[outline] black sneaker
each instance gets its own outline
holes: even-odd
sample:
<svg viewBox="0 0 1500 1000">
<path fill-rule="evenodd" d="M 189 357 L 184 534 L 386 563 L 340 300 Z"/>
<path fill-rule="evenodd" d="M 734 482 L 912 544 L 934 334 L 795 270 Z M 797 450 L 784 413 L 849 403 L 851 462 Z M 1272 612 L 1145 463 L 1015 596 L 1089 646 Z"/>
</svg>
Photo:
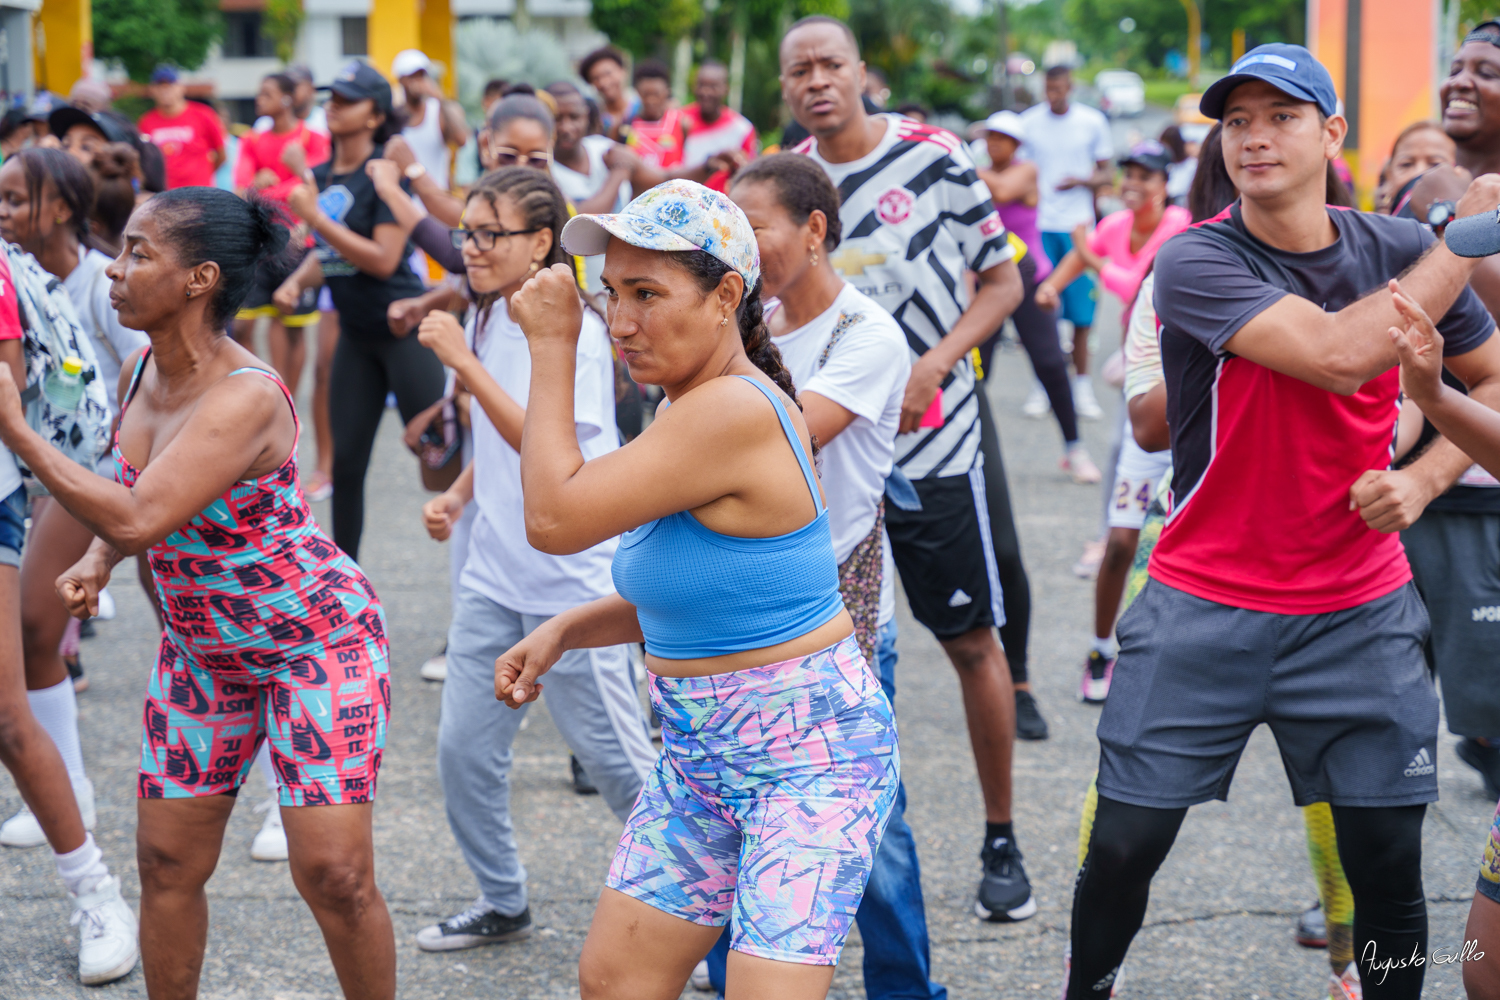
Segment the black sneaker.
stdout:
<svg viewBox="0 0 1500 1000">
<path fill-rule="evenodd" d="M 591 780 L 583 767 L 575 756 L 570 755 L 570 764 L 573 788 L 577 795 L 591 795 L 598 794 L 598 789 Z"/>
<path fill-rule="evenodd" d="M 1311 907 L 1300 914 L 1295 929 L 1294 936 L 1297 944 L 1303 947 L 1321 949 L 1328 947 L 1328 935 L 1325 917 L 1319 903 L 1314 903 Z"/>
<path fill-rule="evenodd" d="M 1480 774 L 1487 795 L 1500 800 L 1500 748 L 1482 743 L 1478 739 L 1465 738 L 1456 745 L 1455 750 L 1459 759 L 1473 768 Z"/>
<path fill-rule="evenodd" d="M 1025 690 L 1015 691 L 1016 721 L 1016 737 L 1026 740 L 1046 740 L 1049 736 L 1049 729 L 1036 701 L 1030 692 Z"/>
<path fill-rule="evenodd" d="M 517 916 L 509 917 L 500 914 L 481 899 L 466 910 L 437 924 L 421 929 L 415 937 L 420 950 L 432 952 L 462 950 L 486 945 L 519 940 L 530 936 L 533 927 L 528 907 Z"/>
<path fill-rule="evenodd" d="M 981 853 L 984 872 L 975 903 L 975 912 L 981 919 L 992 922 L 1010 922 L 1028 919 L 1036 913 L 1037 907 L 1022 861 L 1023 857 L 1012 839 L 996 838 L 993 842 L 985 846 Z"/>
<path fill-rule="evenodd" d="M 62 657 L 68 673 L 73 682 L 75 694 L 85 692 L 89 687 L 89 679 L 85 677 L 79 654 Z"/>
</svg>

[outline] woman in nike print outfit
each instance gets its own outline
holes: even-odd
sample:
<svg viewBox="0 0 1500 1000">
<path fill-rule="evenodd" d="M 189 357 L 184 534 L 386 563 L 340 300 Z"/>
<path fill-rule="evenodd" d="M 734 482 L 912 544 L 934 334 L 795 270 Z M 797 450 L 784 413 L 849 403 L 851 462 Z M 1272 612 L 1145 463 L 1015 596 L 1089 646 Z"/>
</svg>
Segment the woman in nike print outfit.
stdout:
<svg viewBox="0 0 1500 1000">
<path fill-rule="evenodd" d="M 7 369 L 0 377 L 0 436 L 72 515 L 98 537 L 86 555 L 58 579 L 58 592 L 74 616 L 92 615 L 114 565 L 126 556 L 147 552 L 166 624 L 146 698 L 138 798 L 138 858 L 142 890 L 140 943 L 148 994 L 154 1000 L 196 997 L 207 934 L 206 882 L 213 872 L 234 799 L 263 741 L 270 741 L 294 881 L 320 924 L 346 998 L 387 1000 L 396 994 L 391 920 L 375 883 L 371 815 L 389 707 L 388 646 L 381 605 L 359 568 L 319 531 L 300 487 L 296 454 L 300 429 L 290 395 L 280 379 L 225 333 L 260 263 L 276 263 L 286 252 L 288 237 L 268 206 L 213 188 L 191 187 L 162 193 L 135 211 L 125 230 L 125 250 L 107 269 L 112 303 L 125 325 L 146 331 L 152 343 L 122 367 L 115 483 L 71 462 L 28 428 L 15 381 Z"/>
</svg>

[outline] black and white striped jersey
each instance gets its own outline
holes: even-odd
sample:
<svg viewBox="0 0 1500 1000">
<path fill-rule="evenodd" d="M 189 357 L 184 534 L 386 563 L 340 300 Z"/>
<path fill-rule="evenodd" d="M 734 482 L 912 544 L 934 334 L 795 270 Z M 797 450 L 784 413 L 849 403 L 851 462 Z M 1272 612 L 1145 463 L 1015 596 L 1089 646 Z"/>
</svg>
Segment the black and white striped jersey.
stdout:
<svg viewBox="0 0 1500 1000">
<path fill-rule="evenodd" d="M 818 162 L 840 190 L 843 239 L 830 261 L 846 280 L 891 313 L 901 327 L 914 357 L 922 355 L 949 333 L 970 303 L 964 270 L 982 271 L 1014 257 L 1006 231 L 964 145 L 953 133 L 896 115 L 881 115 L 888 127 L 878 146 L 863 158 L 845 163 L 828 163 L 818 153 L 815 138 L 809 138 L 794 149 Z M 966 475 L 977 461 L 979 438 L 975 375 L 968 357 L 955 366 L 942 384 L 942 427 L 927 427 L 896 437 L 895 462 L 911 480 Z"/>
</svg>

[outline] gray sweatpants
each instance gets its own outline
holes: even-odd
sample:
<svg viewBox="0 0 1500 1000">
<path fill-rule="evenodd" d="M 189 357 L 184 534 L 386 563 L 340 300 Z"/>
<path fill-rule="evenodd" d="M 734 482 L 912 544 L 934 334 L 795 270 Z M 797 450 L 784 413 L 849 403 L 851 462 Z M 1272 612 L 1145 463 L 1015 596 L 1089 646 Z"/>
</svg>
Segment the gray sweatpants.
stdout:
<svg viewBox="0 0 1500 1000">
<path fill-rule="evenodd" d="M 499 656 L 547 619 L 510 610 L 467 587 L 457 592 L 448 642 L 447 668 L 438 738 L 439 771 L 450 827 L 487 903 L 503 915 L 516 916 L 527 906 L 526 873 L 519 856 L 509 806 L 512 745 L 528 706 L 513 711 L 494 696 L 494 663 Z M 552 719 L 615 815 L 624 821 L 658 755 L 647 733 L 632 680 L 626 646 L 568 651 L 542 678 L 543 694 Z"/>
</svg>

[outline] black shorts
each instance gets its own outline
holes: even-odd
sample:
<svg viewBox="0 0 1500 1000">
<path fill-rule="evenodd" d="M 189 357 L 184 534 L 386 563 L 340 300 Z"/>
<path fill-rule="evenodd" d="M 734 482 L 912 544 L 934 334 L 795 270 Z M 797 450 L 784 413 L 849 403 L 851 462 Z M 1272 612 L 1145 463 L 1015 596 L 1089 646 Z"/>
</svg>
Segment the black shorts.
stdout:
<svg viewBox="0 0 1500 1000">
<path fill-rule="evenodd" d="M 923 509 L 911 512 L 886 503 L 886 526 L 893 557 L 914 617 L 940 640 L 954 639 L 976 628 L 1003 626 L 1002 594 L 993 548 L 982 467 L 977 466 L 966 475 L 916 480 L 913 484 Z"/>
<path fill-rule="evenodd" d="M 1215 603 L 1150 579 L 1117 626 L 1120 651 L 1096 734 L 1101 748 L 1098 794 L 1132 805 L 1168 810 L 1226 797 L 1235 769 L 1254 728 L 1266 722 L 1276 739 L 1296 806 L 1321 802 L 1350 807 L 1391 807 L 1429 803 L 1439 798 L 1436 771 L 1438 699 L 1421 650 L 1429 632 L 1428 615 L 1414 585 L 1408 584 L 1366 603 L 1335 612 L 1295 615 L 1254 611 Z"/>
<path fill-rule="evenodd" d="M 1432 633 L 1427 652 L 1439 678 L 1449 731 L 1463 737 L 1500 738 L 1500 663 L 1495 655 L 1500 646 L 1500 515 L 1429 510 L 1401 535 L 1416 583 L 1432 618 Z"/>
<path fill-rule="evenodd" d="M 294 311 L 286 316 L 273 304 L 272 297 L 280 282 L 272 268 L 263 260 L 256 268 L 251 286 L 244 301 L 236 314 L 235 319 L 255 319 L 263 316 L 275 319 L 282 319 L 286 326 L 300 327 L 309 325 L 318 319 L 318 287 L 304 290 Z"/>
</svg>

